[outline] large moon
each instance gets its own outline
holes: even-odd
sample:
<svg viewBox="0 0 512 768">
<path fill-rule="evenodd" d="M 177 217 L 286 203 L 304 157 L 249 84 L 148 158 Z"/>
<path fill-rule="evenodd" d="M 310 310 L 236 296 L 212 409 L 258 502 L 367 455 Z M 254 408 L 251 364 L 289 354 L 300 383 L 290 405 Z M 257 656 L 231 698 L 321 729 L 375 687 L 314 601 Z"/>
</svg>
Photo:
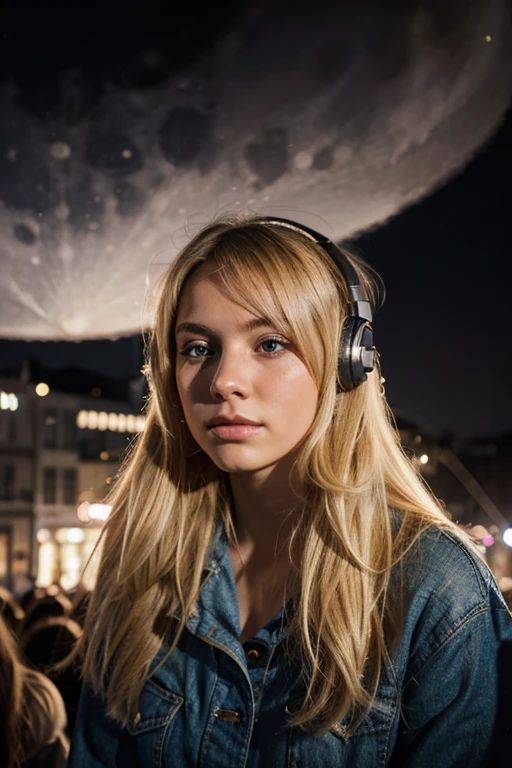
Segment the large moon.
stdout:
<svg viewBox="0 0 512 768">
<path fill-rule="evenodd" d="M 471 0 L 388 2 L 283 2 L 259 0 L 244 4 L 186 61 L 170 66 L 165 45 L 133 47 L 130 74 L 125 80 L 73 67 L 56 71 L 51 90 L 38 92 L 15 73 L 0 84 L 0 260 L 0 337 L 33 340 L 115 338 L 136 333 L 151 322 L 150 287 L 191 235 L 218 213 L 237 208 L 296 218 L 339 241 L 371 229 L 430 192 L 462 168 L 493 134 L 509 104 L 512 75 L 510 27 L 506 0 Z"/>
</svg>

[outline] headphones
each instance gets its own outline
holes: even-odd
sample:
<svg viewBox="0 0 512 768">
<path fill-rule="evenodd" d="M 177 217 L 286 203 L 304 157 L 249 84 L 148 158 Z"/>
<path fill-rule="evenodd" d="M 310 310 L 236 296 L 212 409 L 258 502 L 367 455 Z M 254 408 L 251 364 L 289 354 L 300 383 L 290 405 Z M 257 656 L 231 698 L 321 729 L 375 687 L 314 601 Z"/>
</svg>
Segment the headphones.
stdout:
<svg viewBox="0 0 512 768">
<path fill-rule="evenodd" d="M 254 222 L 284 227 L 298 232 L 322 247 L 334 262 L 346 281 L 350 295 L 348 315 L 343 322 L 338 360 L 338 378 L 340 391 L 351 391 L 367 380 L 367 374 L 374 369 L 376 350 L 373 344 L 372 313 L 371 305 L 364 292 L 354 268 L 340 248 L 327 238 L 314 230 L 294 221 L 277 217 L 264 216 L 257 218 Z"/>
</svg>

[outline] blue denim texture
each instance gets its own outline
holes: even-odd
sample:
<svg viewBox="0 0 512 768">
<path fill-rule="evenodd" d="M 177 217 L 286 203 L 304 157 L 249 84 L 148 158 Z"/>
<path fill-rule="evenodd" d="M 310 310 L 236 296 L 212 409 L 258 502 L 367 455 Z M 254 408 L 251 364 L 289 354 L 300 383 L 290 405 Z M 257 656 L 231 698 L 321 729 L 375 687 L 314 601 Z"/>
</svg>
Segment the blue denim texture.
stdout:
<svg viewBox="0 0 512 768">
<path fill-rule="evenodd" d="M 69 768 L 113 767 L 220 768 L 371 768 L 382 766 L 414 768 L 477 768 L 501 765 L 496 745 L 512 738 L 512 724 L 505 722 L 500 733 L 495 732 L 499 714 L 499 689 L 511 690 L 499 680 L 498 659 L 504 648 L 512 649 L 512 620 L 489 569 L 454 535 L 433 528 L 423 534 L 403 562 L 407 607 L 404 634 L 393 656 L 395 676 L 387 669 L 382 674 L 374 708 L 354 733 L 347 730 L 347 719 L 323 736 L 310 735 L 297 728 L 286 728 L 286 707 L 297 688 L 301 673 L 282 653 L 280 641 L 290 604 L 244 645 L 240 644 L 238 602 L 225 531 L 219 527 L 196 610 L 189 618 L 179 645 L 143 689 L 137 717 L 124 730 L 106 716 L 104 703 L 84 684 L 71 749 Z M 260 651 L 260 659 L 252 662 L 245 653 L 252 648 Z M 164 645 L 152 663 L 154 669 L 170 646 Z"/>
</svg>

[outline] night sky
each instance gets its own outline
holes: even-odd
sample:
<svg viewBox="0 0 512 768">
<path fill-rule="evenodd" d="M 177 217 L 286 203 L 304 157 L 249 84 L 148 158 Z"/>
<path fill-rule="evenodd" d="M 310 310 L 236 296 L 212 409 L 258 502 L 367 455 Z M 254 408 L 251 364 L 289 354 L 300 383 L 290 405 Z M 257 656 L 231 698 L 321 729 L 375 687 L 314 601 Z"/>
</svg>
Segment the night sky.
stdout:
<svg viewBox="0 0 512 768">
<path fill-rule="evenodd" d="M 452 432 L 461 437 L 497 434 L 512 430 L 512 409 L 509 401 L 510 379 L 508 314 L 510 285 L 512 281 L 508 235 L 511 204 L 510 183 L 512 168 L 512 116 L 510 111 L 503 125 L 465 170 L 428 198 L 401 213 L 385 225 L 354 242 L 357 248 L 382 275 L 387 289 L 387 300 L 374 322 L 375 338 L 381 357 L 388 398 L 397 415 L 418 422 L 421 428 L 431 433 Z M 6 369 L 31 356 L 50 368 L 75 366 L 117 377 L 137 376 L 141 365 L 141 344 L 135 339 L 74 343 L 0 341 L 0 369 Z M 7 61 L 4 48 L 3 70 L 19 71 L 36 66 L 41 48 L 26 46 L 25 55 L 31 47 L 33 59 L 19 55 Z M 23 37 L 19 18 L 7 29 L 10 45 Z M 73 58 L 74 52 L 68 40 L 58 55 Z M 122 50 L 123 40 L 119 37 L 114 41 L 116 50 Z M 141 34 L 148 35 L 151 28 L 147 23 Z"/>
<path fill-rule="evenodd" d="M 492 140 L 460 175 L 427 199 L 405 211 L 383 227 L 358 241 L 361 251 L 384 278 L 388 297 L 374 324 L 377 344 L 381 354 L 389 401 L 397 413 L 417 421 L 432 432 L 448 430 L 462 436 L 499 434 L 512 429 L 512 407 L 510 401 L 510 288 L 512 279 L 510 233 L 512 153 L 512 117 L 509 111 L 505 122 Z"/>
</svg>

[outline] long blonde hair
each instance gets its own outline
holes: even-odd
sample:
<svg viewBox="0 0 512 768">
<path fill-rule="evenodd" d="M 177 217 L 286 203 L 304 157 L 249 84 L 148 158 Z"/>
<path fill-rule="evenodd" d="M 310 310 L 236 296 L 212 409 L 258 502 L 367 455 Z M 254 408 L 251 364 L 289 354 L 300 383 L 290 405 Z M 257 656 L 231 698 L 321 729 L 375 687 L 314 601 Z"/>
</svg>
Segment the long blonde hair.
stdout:
<svg viewBox="0 0 512 768">
<path fill-rule="evenodd" d="M 256 222 L 250 213 L 220 217 L 196 234 L 164 275 L 157 305 L 155 327 L 148 344 L 149 393 L 146 430 L 133 445 L 108 500 L 113 510 L 103 530 L 99 570 L 78 652 L 84 656 L 84 679 L 107 699 L 109 712 L 123 724 L 136 713 L 140 692 L 149 675 L 149 666 L 169 631 L 169 606 L 178 605 L 180 619 L 172 628 L 170 654 L 176 645 L 199 594 L 204 563 L 216 526 L 222 520 L 231 543 L 237 543 L 231 516 L 228 478 L 197 445 L 183 420 L 175 379 L 175 324 L 180 294 L 187 280 L 200 264 L 212 259 L 217 267 L 208 278 L 230 299 L 269 321 L 293 343 L 318 386 L 318 409 L 289 479 L 299 479 L 304 501 L 288 546 L 298 580 L 293 616 L 287 630 L 287 646 L 301 664 L 306 693 L 287 724 L 321 733 L 335 726 L 348 713 L 364 713 L 372 706 L 383 664 L 389 663 L 389 649 L 399 634 L 396 606 L 388 595 L 391 572 L 424 529 L 434 525 L 457 532 L 402 449 L 393 419 L 382 392 L 378 368 L 354 391 L 340 393 L 337 388 L 337 358 L 342 324 L 349 300 L 346 283 L 322 248 L 294 231 Z M 378 282 L 371 269 L 355 256 L 347 253 L 369 297 L 376 303 Z M 401 525 L 397 534 L 392 527 L 391 509 L 399 510 Z"/>
</svg>

